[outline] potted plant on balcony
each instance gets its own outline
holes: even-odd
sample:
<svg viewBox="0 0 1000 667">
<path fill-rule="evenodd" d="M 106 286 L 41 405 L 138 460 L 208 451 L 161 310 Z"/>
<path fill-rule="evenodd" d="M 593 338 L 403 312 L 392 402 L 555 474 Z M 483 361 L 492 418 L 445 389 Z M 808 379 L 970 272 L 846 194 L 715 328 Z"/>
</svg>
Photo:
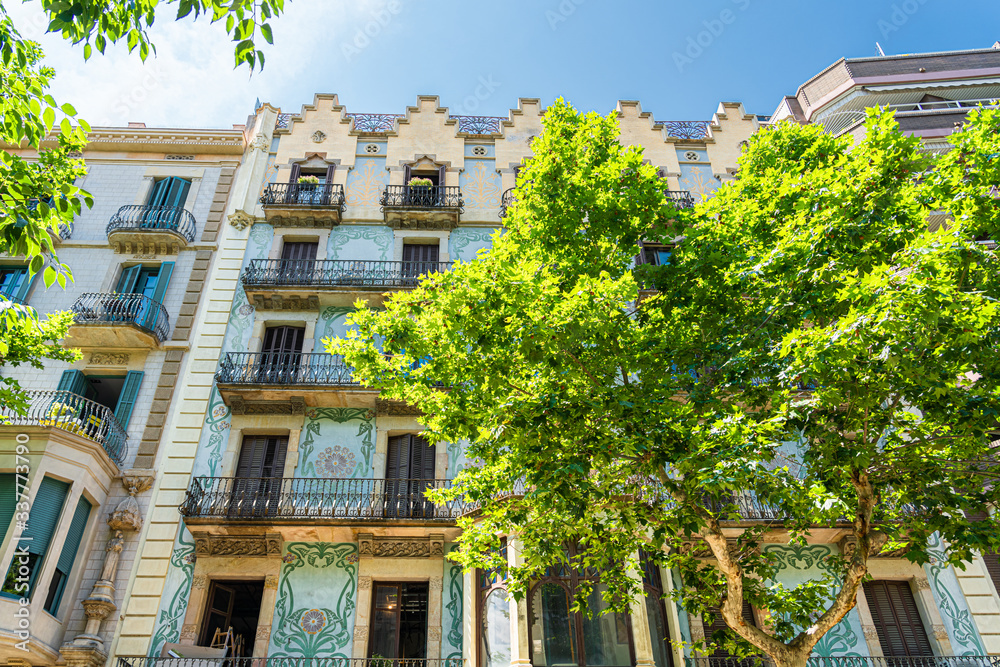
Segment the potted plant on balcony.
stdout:
<svg viewBox="0 0 1000 667">
<path fill-rule="evenodd" d="M 313 175 L 306 175 L 298 178 L 297 185 L 298 183 L 299 198 L 301 203 L 312 203 L 317 196 L 319 188 L 320 181 L 318 177 Z"/>
<path fill-rule="evenodd" d="M 408 184 L 411 188 L 420 189 L 417 191 L 426 192 L 426 188 L 432 187 L 434 182 L 427 178 L 415 177 L 409 180 Z"/>
<path fill-rule="evenodd" d="M 414 177 L 409 180 L 407 193 L 410 204 L 427 205 L 430 203 L 431 196 L 431 189 L 434 184 L 429 178 Z"/>
</svg>

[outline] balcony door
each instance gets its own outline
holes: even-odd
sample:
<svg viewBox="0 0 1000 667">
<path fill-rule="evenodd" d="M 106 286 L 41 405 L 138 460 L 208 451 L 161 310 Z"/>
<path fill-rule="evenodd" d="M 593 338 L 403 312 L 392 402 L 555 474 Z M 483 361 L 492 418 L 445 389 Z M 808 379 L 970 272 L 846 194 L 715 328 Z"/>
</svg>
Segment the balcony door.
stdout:
<svg viewBox="0 0 1000 667">
<path fill-rule="evenodd" d="M 255 435 L 244 436 L 237 465 L 230 498 L 229 515 L 236 517 L 258 517 L 275 515 L 278 509 L 288 442 L 287 436 Z"/>
<path fill-rule="evenodd" d="M 424 497 L 424 491 L 432 485 L 435 473 L 434 449 L 425 438 L 412 434 L 406 434 L 389 438 L 386 462 L 385 516 L 399 518 L 432 518 L 434 514 L 434 505 Z"/>
<path fill-rule="evenodd" d="M 934 655 L 914 597 L 907 581 L 876 580 L 864 582 L 863 589 L 878 636 L 880 645 L 888 667 L 902 666 L 911 662 L 905 658 L 922 657 L 929 657 Z M 892 660 L 892 658 L 903 658 L 903 660 Z"/>
<path fill-rule="evenodd" d="M 282 249 L 282 253 L 279 271 L 279 284 L 309 284 L 315 268 L 315 263 L 318 247 L 318 242 L 284 242 Z"/>
<path fill-rule="evenodd" d="M 158 305 L 162 305 L 174 266 L 174 262 L 164 262 L 157 266 L 134 265 L 123 269 L 115 291 L 119 294 L 132 294 L 144 296 L 149 299 L 118 299 L 105 304 L 106 308 L 113 309 L 113 319 L 134 322 L 152 330 L 156 325 L 159 312 Z"/>
<path fill-rule="evenodd" d="M 416 285 L 416 278 L 425 273 L 437 270 L 439 259 L 439 245 L 411 244 L 403 244 L 403 263 L 401 272 L 405 282 Z"/>
<path fill-rule="evenodd" d="M 371 623 L 372 631 L 368 647 L 368 657 L 380 656 L 384 658 L 421 660 L 426 659 L 428 600 L 428 583 L 409 582 L 407 583 L 376 583 L 373 587 L 372 619 Z"/>
<path fill-rule="evenodd" d="M 304 328 L 291 326 L 267 327 L 264 337 L 260 362 L 257 373 L 257 382 L 264 384 L 289 384 L 294 382 L 298 376 L 301 359 L 301 354 L 304 338 Z"/>
<path fill-rule="evenodd" d="M 230 657 L 250 658 L 253 654 L 264 589 L 264 581 L 224 581 L 212 581 L 209 589 L 199 642 L 199 646 L 213 646 L 215 641 L 222 642 L 231 629 Z"/>
<path fill-rule="evenodd" d="M 155 182 L 149 196 L 147 203 L 148 208 L 143 212 L 141 226 L 147 228 L 175 228 L 180 217 L 181 210 L 184 206 L 191 186 L 191 181 L 175 177 L 168 177 Z"/>
</svg>

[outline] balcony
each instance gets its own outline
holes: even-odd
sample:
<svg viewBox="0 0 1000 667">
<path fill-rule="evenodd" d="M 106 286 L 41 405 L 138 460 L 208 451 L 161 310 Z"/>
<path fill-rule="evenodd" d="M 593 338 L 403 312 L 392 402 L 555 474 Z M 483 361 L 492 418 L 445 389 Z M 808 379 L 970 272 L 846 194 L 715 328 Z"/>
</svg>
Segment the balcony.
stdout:
<svg viewBox="0 0 1000 667">
<path fill-rule="evenodd" d="M 423 275 L 450 270 L 453 262 L 412 262 L 349 260 L 308 260 L 256 259 L 244 270 L 241 280 L 248 298 L 256 308 L 273 309 L 302 309 L 319 307 L 315 291 L 346 292 L 370 291 L 383 292 L 415 288 Z M 311 288 L 301 295 L 295 293 L 300 288 Z"/>
<path fill-rule="evenodd" d="M 0 406 L 0 415 L 3 425 L 52 427 L 81 437 L 98 444 L 111 461 L 121 468 L 125 461 L 127 449 L 127 435 L 115 417 L 112 409 L 68 391 L 28 391 L 29 405 L 24 415 L 17 414 L 11 407 Z"/>
<path fill-rule="evenodd" d="M 68 346 L 91 347 L 113 347 L 154 348 L 167 339 L 170 330 L 169 317 L 163 305 L 144 295 L 129 293 L 85 293 L 70 308 L 74 315 L 74 322 L 65 341 Z"/>
<path fill-rule="evenodd" d="M 506 217 L 508 209 L 516 200 L 513 195 L 514 189 L 516 188 L 510 188 L 502 194 L 500 207 L 499 216 L 502 219 Z"/>
<path fill-rule="evenodd" d="M 307 407 L 372 407 L 375 391 L 363 389 L 352 377 L 351 370 L 340 355 L 324 353 L 228 353 L 222 360 L 215 377 L 224 402 L 237 414 L 260 413 L 299 413 Z M 346 391 L 329 391 L 339 388 Z"/>
<path fill-rule="evenodd" d="M 917 657 L 863 657 L 859 656 L 831 657 L 808 657 L 807 667 L 1000 667 L 1000 655 L 990 655 L 988 656 L 939 656 Z M 685 667 L 774 667 L 773 661 L 765 657 L 736 658 L 732 657 L 687 657 L 685 661 Z"/>
<path fill-rule="evenodd" d="M 432 658 L 428 659 L 410 658 L 350 658 L 338 656 L 316 658 L 302 657 L 229 657 L 222 658 L 182 657 L 117 657 L 115 667 L 463 667 L 466 662 L 462 658 Z"/>
<path fill-rule="evenodd" d="M 384 190 L 380 200 L 386 223 L 395 229 L 452 229 L 457 227 L 460 215 L 463 211 L 464 202 L 460 188 L 451 186 L 425 186 L 391 185 Z"/>
<path fill-rule="evenodd" d="M 686 209 L 693 208 L 695 204 L 694 198 L 689 191 L 683 190 L 666 190 L 665 193 L 667 199 L 678 209 Z"/>
<path fill-rule="evenodd" d="M 452 522 L 467 512 L 466 503 L 459 499 L 442 506 L 435 505 L 424 495 L 427 490 L 450 488 L 451 480 L 346 479 L 342 478 L 241 478 L 199 477 L 192 480 L 185 499 L 179 510 L 189 524 L 217 523 L 221 520 L 239 522 L 276 523 L 290 521 L 367 523 L 375 521 Z"/>
<path fill-rule="evenodd" d="M 345 206 L 344 186 L 338 184 L 322 183 L 313 184 L 305 183 L 269 183 L 259 201 L 263 206 L 266 221 L 272 225 L 286 227 L 331 228 L 341 223 L 341 216 Z"/>
<path fill-rule="evenodd" d="M 128 205 L 120 208 L 112 217 L 106 229 L 109 242 L 118 253 L 160 254 L 175 253 L 195 240 L 196 224 L 194 216 L 182 207 L 167 206 Z"/>
</svg>

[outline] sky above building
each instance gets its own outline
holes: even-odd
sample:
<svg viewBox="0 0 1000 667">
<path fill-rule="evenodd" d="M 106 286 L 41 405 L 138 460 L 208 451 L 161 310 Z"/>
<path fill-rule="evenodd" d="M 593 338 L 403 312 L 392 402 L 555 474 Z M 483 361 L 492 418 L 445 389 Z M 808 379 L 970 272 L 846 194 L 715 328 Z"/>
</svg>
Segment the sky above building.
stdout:
<svg viewBox="0 0 1000 667">
<path fill-rule="evenodd" d="M 636 99 L 659 120 L 708 120 L 721 101 L 741 101 L 749 113 L 772 114 L 783 95 L 793 94 L 801 83 L 842 57 L 877 56 L 877 42 L 887 55 L 985 48 L 1000 40 L 1000 4 L 993 0 L 796 0 L 701 0 L 697 2 L 617 0 L 287 0 L 287 13 L 274 22 L 274 46 L 264 45 L 266 66 L 251 75 L 245 66 L 234 70 L 232 48 L 221 24 L 211 25 L 207 20 L 175 22 L 162 15 L 151 34 L 158 51 L 145 63 L 119 46 L 84 63 L 81 47 L 44 33 L 46 22 L 38 1 L 4 3 L 22 34 L 40 42 L 57 74 L 52 89 L 59 102 L 71 102 L 92 125 L 118 125 L 135 120 L 151 127 L 225 127 L 244 122 L 257 100 L 297 113 L 318 92 L 336 93 L 349 112 L 402 113 L 421 94 L 437 95 L 453 114 L 506 116 L 520 97 L 537 97 L 547 104 L 561 95 L 580 109 L 610 112 L 619 99 Z"/>
</svg>

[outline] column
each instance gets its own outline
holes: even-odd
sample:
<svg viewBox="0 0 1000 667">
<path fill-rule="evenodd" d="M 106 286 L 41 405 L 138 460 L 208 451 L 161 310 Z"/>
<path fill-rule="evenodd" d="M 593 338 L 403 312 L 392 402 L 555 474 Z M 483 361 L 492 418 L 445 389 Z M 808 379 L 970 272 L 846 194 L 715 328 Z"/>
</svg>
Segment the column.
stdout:
<svg viewBox="0 0 1000 667">
<path fill-rule="evenodd" d="M 650 627 L 644 595 L 641 594 L 630 600 L 630 612 L 636 667 L 654 667 L 655 663 L 650 632 Z M 628 573 L 630 578 L 637 582 L 642 590 L 642 579 L 640 573 L 631 567 Z M 634 556 L 638 559 L 638 553 Z"/>
<path fill-rule="evenodd" d="M 517 602 L 512 596 L 509 598 L 511 630 L 510 634 L 511 646 L 511 667 L 531 667 L 531 649 L 529 639 L 529 633 L 527 603 L 527 597 Z M 520 544 L 518 538 L 510 537 L 507 544 L 508 562 L 512 567 L 524 562 L 520 554 Z"/>
</svg>

